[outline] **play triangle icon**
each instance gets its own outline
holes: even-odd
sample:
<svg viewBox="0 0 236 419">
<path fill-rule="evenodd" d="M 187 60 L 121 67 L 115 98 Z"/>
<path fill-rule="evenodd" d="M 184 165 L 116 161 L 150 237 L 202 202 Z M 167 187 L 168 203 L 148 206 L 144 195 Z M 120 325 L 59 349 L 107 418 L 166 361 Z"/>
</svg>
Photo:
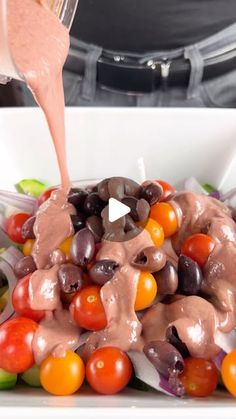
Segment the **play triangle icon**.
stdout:
<svg viewBox="0 0 236 419">
<path fill-rule="evenodd" d="M 131 211 L 130 207 L 113 198 L 110 198 L 109 200 L 108 213 L 109 222 L 114 222 L 118 220 L 120 218 L 126 215 Z"/>
</svg>

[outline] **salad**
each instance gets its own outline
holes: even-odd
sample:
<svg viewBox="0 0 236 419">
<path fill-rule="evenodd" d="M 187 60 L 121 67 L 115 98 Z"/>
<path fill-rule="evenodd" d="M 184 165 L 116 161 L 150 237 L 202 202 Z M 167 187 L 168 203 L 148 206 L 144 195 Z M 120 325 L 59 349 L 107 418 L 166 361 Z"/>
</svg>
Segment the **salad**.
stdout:
<svg viewBox="0 0 236 419">
<path fill-rule="evenodd" d="M 162 180 L 148 180 L 140 185 L 130 179 L 114 176 L 84 189 L 74 187 L 70 189 L 50 188 L 35 180 L 23 180 L 17 186 L 18 193 L 0 192 L 1 212 L 0 222 L 12 243 L 8 248 L 1 249 L 0 260 L 0 390 L 12 389 L 19 380 L 55 395 L 68 395 L 78 392 L 85 380 L 99 394 L 116 394 L 128 385 L 155 389 L 174 396 L 206 397 L 210 395 L 222 381 L 231 395 L 236 395 L 236 238 L 235 189 L 224 195 L 209 185 L 201 185 L 193 178 L 187 179 L 181 191 L 175 191 L 173 186 Z M 130 213 L 111 223 L 109 216 L 109 201 L 112 197 L 130 207 Z"/>
</svg>

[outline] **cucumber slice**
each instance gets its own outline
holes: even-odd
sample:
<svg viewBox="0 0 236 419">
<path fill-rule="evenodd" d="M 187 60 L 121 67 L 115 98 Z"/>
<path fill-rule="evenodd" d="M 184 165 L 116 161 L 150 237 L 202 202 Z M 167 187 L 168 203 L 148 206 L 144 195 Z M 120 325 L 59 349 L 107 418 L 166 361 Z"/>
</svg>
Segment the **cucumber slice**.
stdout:
<svg viewBox="0 0 236 419">
<path fill-rule="evenodd" d="M 35 364 L 35 365 L 26 371 L 21 375 L 22 380 L 30 386 L 35 387 L 41 387 L 40 376 L 39 370 L 39 366 Z"/>
<path fill-rule="evenodd" d="M 35 179 L 24 179 L 15 185 L 16 190 L 21 193 L 22 193 L 35 197 L 39 197 L 47 188 L 47 186 L 41 182 Z"/>
<path fill-rule="evenodd" d="M 202 186 L 208 194 L 209 193 L 217 192 L 217 189 L 213 186 L 209 184 L 206 184 L 202 185 Z"/>
<path fill-rule="evenodd" d="M 17 374 L 11 373 L 8 372 L 0 368 L 0 390 L 5 390 L 14 388 L 16 384 L 17 380 Z"/>
</svg>

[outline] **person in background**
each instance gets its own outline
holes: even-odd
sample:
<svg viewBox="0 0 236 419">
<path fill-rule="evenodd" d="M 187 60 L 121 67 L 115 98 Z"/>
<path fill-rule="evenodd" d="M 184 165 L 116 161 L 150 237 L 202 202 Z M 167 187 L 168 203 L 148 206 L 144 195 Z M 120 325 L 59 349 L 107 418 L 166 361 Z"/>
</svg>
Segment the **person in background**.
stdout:
<svg viewBox="0 0 236 419">
<path fill-rule="evenodd" d="M 156 107 L 163 106 L 186 107 L 236 107 L 236 0 L 84 0 L 80 0 L 71 31 L 71 48 L 64 70 L 65 103 L 70 106 L 147 106 Z M 34 106 L 34 100 L 27 88 L 23 84 L 15 83 L 0 88 L 0 105 L 18 104 L 17 105 Z"/>
</svg>

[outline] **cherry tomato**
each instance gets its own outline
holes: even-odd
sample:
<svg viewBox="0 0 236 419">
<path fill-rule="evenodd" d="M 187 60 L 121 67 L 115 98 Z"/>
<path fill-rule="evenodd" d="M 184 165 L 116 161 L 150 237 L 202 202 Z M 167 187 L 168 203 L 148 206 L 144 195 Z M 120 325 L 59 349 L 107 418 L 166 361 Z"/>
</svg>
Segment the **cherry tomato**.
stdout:
<svg viewBox="0 0 236 419">
<path fill-rule="evenodd" d="M 24 256 L 30 256 L 32 252 L 34 243 L 36 241 L 33 239 L 29 239 L 24 243 L 23 247 L 22 251 L 23 251 Z"/>
<path fill-rule="evenodd" d="M 165 237 L 169 237 L 176 233 L 178 226 L 177 218 L 175 212 L 173 208 L 169 203 L 162 202 L 154 204 L 151 208 L 150 217 L 160 224 L 163 228 Z"/>
<path fill-rule="evenodd" d="M 6 226 L 6 231 L 9 238 L 13 241 L 20 244 L 24 244 L 26 240 L 22 237 L 21 231 L 24 224 L 32 215 L 24 213 L 17 213 L 19 214 L 15 214 L 11 215 L 7 221 Z"/>
<path fill-rule="evenodd" d="M 161 201 L 165 201 L 168 197 L 174 193 L 175 191 L 174 187 L 168 183 L 162 180 L 157 180 L 158 183 L 162 186 L 163 192 L 161 199 Z"/>
<path fill-rule="evenodd" d="M 43 310 L 35 310 L 31 309 L 29 299 L 29 282 L 31 274 L 30 274 L 19 280 L 13 292 L 12 297 L 12 303 L 15 311 L 21 316 L 23 316 L 31 319 L 37 322 L 41 320 L 44 317 L 45 313 Z"/>
<path fill-rule="evenodd" d="M 84 380 L 85 374 L 85 368 L 82 360 L 79 355 L 71 351 L 67 351 L 64 357 L 59 358 L 54 356 L 50 355 L 43 361 L 40 367 L 40 381 L 43 388 L 50 393 L 59 396 L 70 395 L 76 392 L 81 386 Z"/>
<path fill-rule="evenodd" d="M 53 191 L 57 190 L 58 189 L 53 187 L 51 188 L 50 188 L 45 191 L 39 196 L 38 201 L 38 206 L 42 205 L 43 203 L 49 199 Z"/>
<path fill-rule="evenodd" d="M 143 310 L 144 309 L 150 306 L 154 300 L 157 294 L 157 285 L 156 281 L 154 277 L 151 273 L 147 272 L 141 272 L 138 283 L 135 304 L 135 311 Z"/>
<path fill-rule="evenodd" d="M 63 252 L 66 257 L 67 262 L 68 261 L 72 258 L 70 258 L 70 250 L 73 237 L 72 235 L 71 237 L 69 237 L 63 241 L 59 247 L 59 249 Z"/>
<path fill-rule="evenodd" d="M 235 350 L 230 353 L 226 355 L 223 361 L 221 371 L 223 382 L 225 386 L 232 395 L 236 397 L 236 350 Z"/>
<path fill-rule="evenodd" d="M 104 347 L 96 350 L 91 356 L 88 361 L 86 365 L 86 377 L 89 383 L 94 390 L 99 393 L 104 394 L 114 394 L 120 392 L 128 383 L 131 377 L 132 373 L 132 365 L 130 360 L 126 354 L 119 349 L 115 347 Z"/>
<path fill-rule="evenodd" d="M 77 293 L 73 299 L 70 308 L 71 313 L 74 319 L 79 326 L 89 330 L 100 330 L 105 328 L 107 324 L 106 316 L 104 308 L 101 300 L 100 293 L 100 286 L 89 286 L 84 288 Z"/>
<path fill-rule="evenodd" d="M 0 368 L 13 373 L 20 373 L 32 367 L 34 363 L 34 358 L 32 348 L 32 343 L 35 332 L 38 326 L 38 324 L 32 320 L 24 317 L 19 317 L 7 321 L 0 326 Z"/>
<path fill-rule="evenodd" d="M 199 267 L 203 267 L 207 260 L 210 254 L 213 250 L 215 245 L 215 242 L 213 238 L 208 235 L 200 233 L 199 234 L 195 234 L 186 239 L 183 244 L 181 248 L 181 253 L 191 258 L 201 266 Z"/>
<path fill-rule="evenodd" d="M 212 361 L 200 358 L 190 358 L 185 359 L 185 367 L 183 373 L 179 377 L 184 387 L 185 391 L 189 396 L 202 397 L 206 397 L 210 395 L 216 389 L 218 382 L 218 373 L 217 369 L 215 365 Z"/>
<path fill-rule="evenodd" d="M 147 222 L 138 223 L 138 225 L 142 226 L 144 228 L 148 231 L 155 246 L 160 247 L 161 247 L 164 241 L 164 231 L 162 226 L 157 222 L 150 218 L 147 221 Z"/>
</svg>

